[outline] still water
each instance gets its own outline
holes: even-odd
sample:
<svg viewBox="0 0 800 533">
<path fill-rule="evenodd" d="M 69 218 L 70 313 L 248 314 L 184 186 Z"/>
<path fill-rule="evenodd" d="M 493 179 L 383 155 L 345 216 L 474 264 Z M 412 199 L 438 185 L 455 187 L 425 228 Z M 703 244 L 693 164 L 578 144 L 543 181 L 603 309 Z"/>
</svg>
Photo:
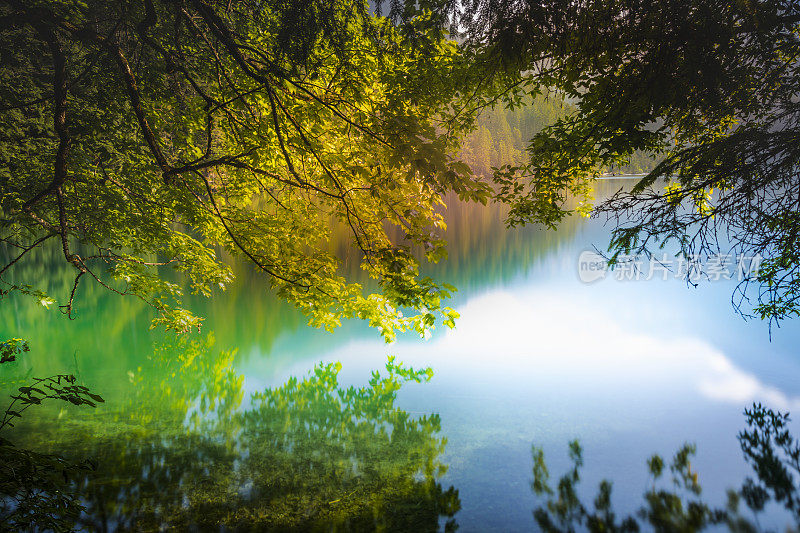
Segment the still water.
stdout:
<svg viewBox="0 0 800 533">
<path fill-rule="evenodd" d="M 692 468 L 698 472 L 706 502 L 723 506 L 726 488 L 738 488 L 749 473 L 735 436 L 744 426 L 743 409 L 757 400 L 776 410 L 795 412 L 800 406 L 800 326 L 790 321 L 770 333 L 766 324 L 736 316 L 730 301 L 736 281 L 705 282 L 695 289 L 679 279 L 619 280 L 614 272 L 590 284 L 578 279 L 578 258 L 584 250 L 605 249 L 610 231 L 600 220 L 571 218 L 556 232 L 527 228 L 507 231 L 495 209 L 455 204 L 447 215 L 451 258 L 428 273 L 460 288 L 451 305 L 462 314 L 455 330 L 437 331 L 427 340 L 405 335 L 389 346 L 363 324 L 351 321 L 332 334 L 307 328 L 304 318 L 269 294 L 263 281 L 240 265 L 235 285 L 212 300 L 193 300 L 193 309 L 206 318 L 202 333 L 181 337 L 149 331 L 150 308 L 88 286 L 79 300 L 79 317 L 73 321 L 17 297 L 2 302 L 0 337 L 25 337 L 32 349 L 11 376 L 3 376 L 6 389 L 34 376 L 71 372 L 107 400 L 95 409 L 54 407 L 31 410 L 12 436 L 16 444 L 97 461 L 98 469 L 83 482 L 86 529 L 209 528 L 220 522 L 232 528 L 398 530 L 535 531 L 532 510 L 543 502 L 533 495 L 531 445 L 543 447 L 553 478 L 568 470 L 567 443 L 577 437 L 583 446 L 585 467 L 579 492 L 590 502 L 602 478 L 614 481 L 614 505 L 620 514 L 636 511 L 650 482 L 644 462 L 655 452 L 669 457 L 686 441 L 698 445 Z M 68 293 L 71 276 L 44 261 L 21 275 L 49 277 L 54 295 Z M 770 507 L 760 524 L 783 527 L 789 517 Z M 598 197 L 625 185 L 620 179 L 598 182 Z M 344 267 L 356 271 L 351 258 Z"/>
</svg>

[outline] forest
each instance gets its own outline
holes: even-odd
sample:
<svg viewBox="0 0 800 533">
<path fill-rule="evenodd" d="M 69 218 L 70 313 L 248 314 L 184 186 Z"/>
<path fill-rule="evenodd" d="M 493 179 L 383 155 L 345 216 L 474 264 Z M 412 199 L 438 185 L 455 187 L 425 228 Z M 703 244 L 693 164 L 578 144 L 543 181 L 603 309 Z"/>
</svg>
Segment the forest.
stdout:
<svg viewBox="0 0 800 533">
<path fill-rule="evenodd" d="M 469 166 L 476 175 L 487 177 L 494 175 L 494 169 L 509 165 L 521 165 L 526 159 L 529 140 L 544 129 L 570 113 L 573 107 L 560 98 L 538 95 L 526 101 L 518 108 L 510 109 L 500 106 L 487 109 L 478 115 L 473 130 L 464 137 L 457 157 Z M 634 151 L 629 155 L 627 161 L 600 167 L 601 175 L 646 175 L 656 167 L 656 158 L 642 151 Z"/>
</svg>

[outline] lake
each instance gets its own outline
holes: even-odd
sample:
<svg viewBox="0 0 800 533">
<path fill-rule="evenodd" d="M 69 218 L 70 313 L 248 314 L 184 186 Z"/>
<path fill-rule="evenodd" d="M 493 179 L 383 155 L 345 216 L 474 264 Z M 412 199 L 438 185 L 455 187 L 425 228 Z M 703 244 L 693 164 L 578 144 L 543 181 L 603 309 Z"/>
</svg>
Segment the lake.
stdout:
<svg viewBox="0 0 800 533">
<path fill-rule="evenodd" d="M 656 270 L 651 279 L 647 262 L 638 273 L 617 268 L 591 281 L 578 269 L 582 252 L 606 249 L 611 228 L 597 219 L 569 218 L 556 232 L 532 228 L 505 230 L 500 212 L 491 207 L 453 205 L 447 213 L 450 259 L 426 270 L 432 277 L 459 287 L 451 304 L 462 314 L 453 331 L 438 328 L 428 340 L 405 334 L 389 345 L 363 323 L 349 322 L 332 333 L 310 329 L 302 316 L 269 293 L 265 281 L 242 265 L 236 265 L 237 283 L 211 300 L 192 298 L 192 309 L 206 318 L 202 332 L 179 337 L 148 330 L 153 311 L 137 300 L 119 297 L 87 283 L 76 304 L 78 316 L 74 321 L 19 297 L 8 298 L 0 309 L 2 336 L 28 338 L 32 349 L 5 380 L 6 390 L 44 374 L 71 373 L 107 401 L 94 409 L 52 405 L 26 412 L 11 439 L 19 445 L 96 461 L 97 469 L 81 480 L 88 529 L 191 527 L 202 529 L 221 520 L 230 527 L 270 526 L 277 529 L 388 530 L 536 531 L 532 511 L 544 502 L 532 492 L 532 445 L 543 448 L 553 479 L 568 470 L 567 442 L 579 438 L 585 460 L 579 492 L 590 503 L 602 478 L 614 481 L 613 501 L 618 514 L 635 512 L 650 484 L 646 461 L 655 452 L 669 458 L 686 442 L 697 444 L 693 462 L 707 502 L 724 506 L 726 488 L 738 488 L 750 473 L 736 437 L 745 426 L 743 409 L 758 401 L 775 410 L 795 412 L 800 405 L 800 326 L 791 320 L 769 331 L 768 324 L 738 317 L 731 303 L 736 279 L 704 281 L 694 288 L 668 271 Z M 68 294 L 72 277 L 52 258 L 43 258 L 27 276 L 49 277 L 53 295 Z M 760 518 L 762 526 L 784 527 L 789 517 L 773 505 Z M 349 255 L 344 242 L 336 244 L 347 272 L 358 277 L 357 258 Z M 596 195 L 600 198 L 626 184 L 625 180 L 598 181 Z"/>
</svg>

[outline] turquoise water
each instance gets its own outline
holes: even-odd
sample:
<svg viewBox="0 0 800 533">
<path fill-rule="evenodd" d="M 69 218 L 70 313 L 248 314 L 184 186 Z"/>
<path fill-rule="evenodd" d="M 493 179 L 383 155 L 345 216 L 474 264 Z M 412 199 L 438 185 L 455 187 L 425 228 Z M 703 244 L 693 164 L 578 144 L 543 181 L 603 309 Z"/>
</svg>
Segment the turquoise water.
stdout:
<svg viewBox="0 0 800 533">
<path fill-rule="evenodd" d="M 448 214 L 450 261 L 431 269 L 431 274 L 460 288 L 452 304 L 462 314 L 455 330 L 437 331 L 427 340 L 405 335 L 389 346 L 363 324 L 351 322 L 333 333 L 312 330 L 294 310 L 275 300 L 261 280 L 242 265 L 231 291 L 193 305 L 206 319 L 203 332 L 182 340 L 147 329 L 152 312 L 138 301 L 120 298 L 90 285 L 79 299 L 79 317 L 73 321 L 21 299 L 4 300 L 0 336 L 28 338 L 32 352 L 6 380 L 70 371 L 108 401 L 94 410 L 53 407 L 30 412 L 14 434 L 14 442 L 76 458 L 91 456 L 98 462 L 98 473 L 86 478 L 87 529 L 198 527 L 217 522 L 244 528 L 430 530 L 458 525 L 460 531 L 535 531 L 532 509 L 543 503 L 531 492 L 532 444 L 543 447 L 553 477 L 568 469 L 567 442 L 577 437 L 583 446 L 585 464 L 580 492 L 590 502 L 601 479 L 614 480 L 614 503 L 619 513 L 637 510 L 649 480 L 644 461 L 655 452 L 670 456 L 686 441 L 698 445 L 693 463 L 708 502 L 723 505 L 726 488 L 738 488 L 749 473 L 735 436 L 744 426 L 743 409 L 757 400 L 774 409 L 795 412 L 800 404 L 800 329 L 795 321 L 769 331 L 767 323 L 739 318 L 730 303 L 736 280 L 706 281 L 695 288 L 678 279 L 618 280 L 614 272 L 590 284 L 579 279 L 579 257 L 585 250 L 605 249 L 610 231 L 601 221 L 572 218 L 556 232 L 504 229 L 500 213 L 490 208 L 455 206 Z M 54 292 L 69 286 L 69 275 L 44 259 L 32 275 L 50 276 Z M 768 508 L 760 523 L 781 527 L 789 519 L 776 508 Z M 600 182 L 599 197 L 625 184 L 623 179 Z"/>
</svg>

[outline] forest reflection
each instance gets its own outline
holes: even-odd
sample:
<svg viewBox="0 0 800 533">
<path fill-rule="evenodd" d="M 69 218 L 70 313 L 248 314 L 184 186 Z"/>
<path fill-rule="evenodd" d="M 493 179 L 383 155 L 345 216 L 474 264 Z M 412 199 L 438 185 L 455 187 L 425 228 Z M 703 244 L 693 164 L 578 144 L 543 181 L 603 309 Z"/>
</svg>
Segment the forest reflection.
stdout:
<svg viewBox="0 0 800 533">
<path fill-rule="evenodd" d="M 553 485 L 542 448 L 532 445 L 533 463 L 531 489 L 539 502 L 533 513 L 536 523 L 543 532 L 556 533 L 584 530 L 594 533 L 606 532 L 671 531 L 692 532 L 708 530 L 726 530 L 739 533 L 765 531 L 761 524 L 765 508 L 770 505 L 775 510 L 782 508 L 786 524 L 782 529 L 788 532 L 800 530 L 800 485 L 797 480 L 800 473 L 800 443 L 789 431 L 789 414 L 774 411 L 758 403 L 744 410 L 746 426 L 737 436 L 745 460 L 752 469 L 752 475 L 745 478 L 740 488 L 728 488 L 724 506 L 715 506 L 703 494 L 699 473 L 693 469 L 692 460 L 697 450 L 695 444 L 685 443 L 668 462 L 657 453 L 646 460 L 651 482 L 642 497 L 639 507 L 633 514 L 621 515 L 614 510 L 612 494 L 613 480 L 601 480 L 592 504 L 583 500 L 578 486 L 581 480 L 581 471 L 584 466 L 583 449 L 577 439 L 569 443 L 570 469 Z"/>
<path fill-rule="evenodd" d="M 434 373 L 429 369 L 416 370 L 389 359 L 382 370 L 374 372 L 366 385 L 344 387 L 339 384 L 340 363 L 319 364 L 307 376 L 291 378 L 281 385 L 245 397 L 242 376 L 233 370 L 233 352 L 215 351 L 211 335 L 205 341 L 181 339 L 158 347 L 145 365 L 128 375 L 132 386 L 122 409 L 50 413 L 61 421 L 55 424 L 40 412 L 13 437 L 19 445 L 59 454 L 69 460 L 93 459 L 98 469 L 80 476 L 74 486 L 86 510 L 77 526 L 91 530 L 231 529 L 236 530 L 386 530 L 431 531 L 456 528 L 453 517 L 461 506 L 456 488 L 445 488 L 437 481 L 448 469 L 440 460 L 446 444 L 438 414 L 414 416 L 395 406 L 396 394 L 406 382 L 428 382 Z"/>
<path fill-rule="evenodd" d="M 28 279 L 42 279 L 47 293 L 57 301 L 48 311 L 33 298 L 12 294 L 7 296 L 6 305 L 0 306 L 0 331 L 9 336 L 24 336 L 37 348 L 25 364 L 31 364 L 35 370 L 72 367 L 76 351 L 85 372 L 103 372 L 114 375 L 136 367 L 158 339 L 158 332 L 149 332 L 149 326 L 156 313 L 142 301 L 134 297 L 121 298 L 95 283 L 87 283 L 76 296 L 75 313 L 78 318 L 67 327 L 56 309 L 70 293 L 74 277 L 71 266 L 63 265 L 61 248 L 55 246 L 32 251 L 31 260 L 9 272 L 9 281 L 23 283 Z M 422 271 L 439 281 L 454 284 L 460 290 L 452 304 L 474 292 L 506 282 L 570 241 L 582 222 L 576 217 L 568 218 L 557 233 L 530 226 L 509 230 L 504 227 L 502 209 L 452 200 L 444 216 L 447 225 L 448 259 L 437 264 L 422 264 Z M 240 346 L 244 351 L 239 356 L 245 359 L 254 354 L 270 354 L 280 336 L 305 331 L 306 318 L 290 305 L 275 297 L 264 277 L 240 260 L 228 256 L 236 280 L 223 291 L 210 298 L 192 294 L 187 280 L 166 268 L 162 274 L 183 287 L 187 305 L 194 313 L 205 318 L 204 326 L 213 330 L 222 347 Z M 360 267 L 361 256 L 353 250 L 348 230 L 337 226 L 333 228 L 330 252 L 341 260 L 340 272 L 368 287 L 373 283 Z M 623 185 L 604 181 L 598 183 L 598 196 Z M 14 255 L 4 245 L 0 245 L 0 260 L 9 261 Z M 95 335 L 98 324 L 102 324 L 103 336 Z M 298 335 L 295 343 L 311 342 Z M 363 335 L 375 336 L 374 331 L 368 330 Z M 105 355 L 110 352 L 117 354 L 112 359 Z"/>
</svg>

